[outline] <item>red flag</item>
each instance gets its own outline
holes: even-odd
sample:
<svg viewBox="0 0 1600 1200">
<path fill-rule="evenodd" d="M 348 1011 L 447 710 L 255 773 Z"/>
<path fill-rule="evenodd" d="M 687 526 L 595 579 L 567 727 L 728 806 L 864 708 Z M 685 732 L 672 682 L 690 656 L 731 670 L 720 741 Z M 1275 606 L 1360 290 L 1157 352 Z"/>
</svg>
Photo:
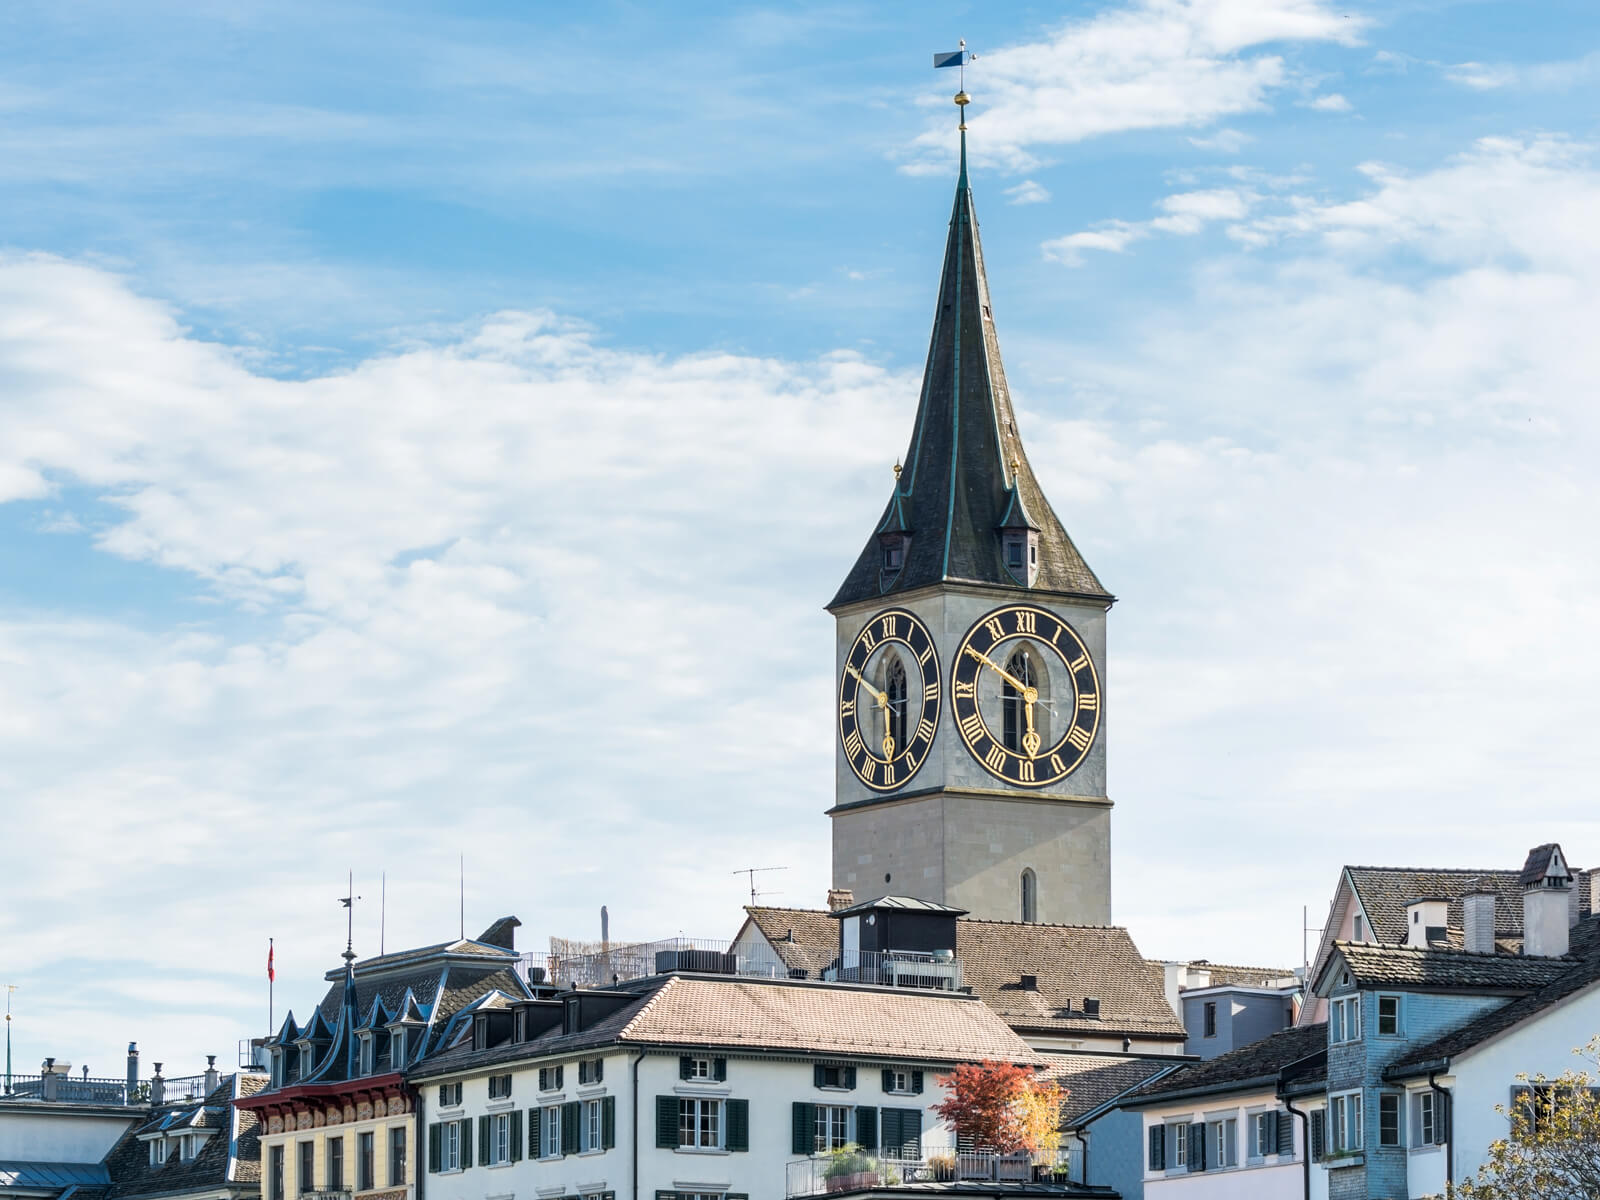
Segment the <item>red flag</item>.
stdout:
<svg viewBox="0 0 1600 1200">
<path fill-rule="evenodd" d="M 274 957 L 273 941 L 269 938 L 269 954 L 268 954 L 266 971 L 269 982 L 275 981 Z"/>
</svg>

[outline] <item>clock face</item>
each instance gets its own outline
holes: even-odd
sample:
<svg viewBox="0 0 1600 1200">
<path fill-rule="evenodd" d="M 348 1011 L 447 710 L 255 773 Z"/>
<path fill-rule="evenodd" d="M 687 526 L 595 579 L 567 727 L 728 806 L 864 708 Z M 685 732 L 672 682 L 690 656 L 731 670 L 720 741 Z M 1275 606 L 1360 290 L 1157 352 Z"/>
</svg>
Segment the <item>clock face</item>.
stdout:
<svg viewBox="0 0 1600 1200">
<path fill-rule="evenodd" d="M 994 776 L 1021 787 L 1042 787 L 1062 780 L 1081 764 L 1096 738 L 1101 708 L 1099 680 L 1092 657 L 1073 627 L 1048 610 L 1027 604 L 996 609 L 975 622 L 957 649 L 951 671 L 951 709 L 961 737 L 969 752 Z"/>
<path fill-rule="evenodd" d="M 850 647 L 840 679 L 838 699 L 839 732 L 846 759 L 861 782 L 875 791 L 889 792 L 902 786 L 914 776 L 929 754 L 938 722 L 940 695 L 940 665 L 932 637 L 926 626 L 910 611 L 896 608 L 877 613 L 863 627 Z"/>
</svg>

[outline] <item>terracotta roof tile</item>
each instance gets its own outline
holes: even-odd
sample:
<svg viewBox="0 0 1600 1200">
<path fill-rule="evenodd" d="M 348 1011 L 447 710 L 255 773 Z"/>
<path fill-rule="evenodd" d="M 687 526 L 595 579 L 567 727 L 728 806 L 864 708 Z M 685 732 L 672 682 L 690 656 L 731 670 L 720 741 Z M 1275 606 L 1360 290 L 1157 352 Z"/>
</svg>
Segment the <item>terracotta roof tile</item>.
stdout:
<svg viewBox="0 0 1600 1200">
<path fill-rule="evenodd" d="M 1357 985 L 1374 984 L 1462 990 L 1480 989 L 1535 990 L 1573 969 L 1573 958 L 1559 959 L 1502 954 L 1483 954 L 1433 947 L 1425 949 L 1336 941 L 1332 947 L 1343 959 Z"/>
</svg>

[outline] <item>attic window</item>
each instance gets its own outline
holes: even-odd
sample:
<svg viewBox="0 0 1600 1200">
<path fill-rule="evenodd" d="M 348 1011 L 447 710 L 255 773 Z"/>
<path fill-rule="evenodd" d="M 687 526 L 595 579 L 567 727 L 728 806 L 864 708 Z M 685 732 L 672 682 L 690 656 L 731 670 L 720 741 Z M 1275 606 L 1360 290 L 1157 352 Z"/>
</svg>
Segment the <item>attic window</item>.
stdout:
<svg viewBox="0 0 1600 1200">
<path fill-rule="evenodd" d="M 884 545 L 884 553 L 883 570 L 890 572 L 898 572 L 903 564 L 904 549 L 903 544 L 899 539 L 894 539 Z"/>
<path fill-rule="evenodd" d="M 1024 569 L 1026 561 L 1024 542 L 1020 537 L 1008 538 L 1006 547 L 1007 553 L 1007 566 L 1014 571 L 1020 571 Z"/>
<path fill-rule="evenodd" d="M 149 1143 L 149 1158 L 150 1166 L 158 1167 L 164 1164 L 165 1156 L 164 1139 L 156 1138 Z"/>
</svg>

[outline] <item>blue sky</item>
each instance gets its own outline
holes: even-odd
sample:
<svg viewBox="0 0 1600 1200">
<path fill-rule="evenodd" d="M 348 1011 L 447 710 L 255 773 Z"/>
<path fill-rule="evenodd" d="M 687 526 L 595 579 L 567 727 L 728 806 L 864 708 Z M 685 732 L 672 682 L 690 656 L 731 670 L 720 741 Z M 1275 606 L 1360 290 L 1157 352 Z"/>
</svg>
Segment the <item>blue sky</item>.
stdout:
<svg viewBox="0 0 1600 1200">
<path fill-rule="evenodd" d="M 468 933 L 515 911 L 527 946 L 592 933 L 604 902 L 619 936 L 731 936 L 739 921 L 736 865 L 784 865 L 774 902 L 814 905 L 827 884 L 832 593 L 875 515 L 910 427 L 953 180 L 953 73 L 930 70 L 930 53 L 968 38 L 975 189 L 1006 363 L 1040 479 L 1091 563 L 1116 594 L 1108 682 L 1116 913 L 1148 955 L 1295 963 L 1302 903 L 1317 924 L 1341 862 L 1515 866 L 1529 844 L 1557 837 L 1581 866 L 1600 861 L 1588 793 L 1596 762 L 1595 329 L 1600 281 L 1595 113 L 1600 11 L 1581 3 L 1335 4 L 1322 0 L 1149 0 L 1056 6 L 557 6 L 9 5 L 0 20 L 0 681 L 0 773 L 15 880 L 3 927 L 23 1064 L 52 1053 L 113 1071 L 126 1039 L 184 1070 L 260 1029 L 264 940 L 279 939 L 280 1003 L 305 1008 L 340 948 L 343 872 L 358 873 L 360 950 L 375 950 L 377 873 L 389 872 L 389 946 L 453 933 L 456 854 L 468 856 Z"/>
</svg>

